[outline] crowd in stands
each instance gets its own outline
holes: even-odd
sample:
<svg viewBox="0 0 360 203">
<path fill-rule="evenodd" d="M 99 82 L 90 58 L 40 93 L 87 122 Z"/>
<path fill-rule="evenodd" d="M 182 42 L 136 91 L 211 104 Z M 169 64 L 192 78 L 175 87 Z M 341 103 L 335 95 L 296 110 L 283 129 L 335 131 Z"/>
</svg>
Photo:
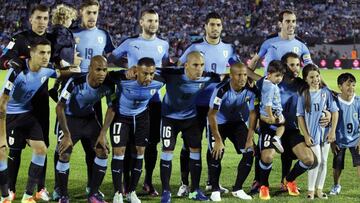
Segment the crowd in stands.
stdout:
<svg viewBox="0 0 360 203">
<path fill-rule="evenodd" d="M 140 11 L 145 8 L 153 8 L 158 11 L 160 18 L 160 31 L 159 36 L 168 40 L 171 46 L 170 50 L 170 54 L 176 57 L 182 54 L 185 47 L 190 44 L 193 39 L 200 38 L 204 35 L 204 17 L 210 11 L 214 10 L 220 13 L 223 17 L 223 24 L 224 28 L 223 37 L 232 36 L 232 38 L 252 37 L 264 39 L 268 35 L 277 31 L 277 13 L 284 8 L 289 8 L 295 10 L 297 14 L 297 33 L 299 37 L 305 39 L 309 37 L 318 38 L 320 43 L 327 43 L 347 38 L 360 33 L 360 11 L 360 1 L 346 0 L 316 0 L 312 1 L 292 0 L 198 0 L 121 0 L 107 0 L 101 2 L 101 6 L 99 22 L 99 26 L 109 31 L 113 38 L 115 45 L 119 44 L 122 40 L 139 32 L 138 20 L 140 15 Z M 11 1 L 5 1 L 0 9 L 0 30 L 1 34 L 0 43 L 7 42 L 3 39 L 10 36 L 14 33 L 27 27 L 27 11 L 32 3 L 41 2 L 53 6 L 59 3 L 66 3 L 78 7 L 80 1 L 54 0 L 44 0 L 40 1 L 28 0 L 13 0 Z M 241 57 L 248 58 L 257 51 L 259 43 L 252 43 L 245 45 L 238 40 L 233 41 Z"/>
</svg>

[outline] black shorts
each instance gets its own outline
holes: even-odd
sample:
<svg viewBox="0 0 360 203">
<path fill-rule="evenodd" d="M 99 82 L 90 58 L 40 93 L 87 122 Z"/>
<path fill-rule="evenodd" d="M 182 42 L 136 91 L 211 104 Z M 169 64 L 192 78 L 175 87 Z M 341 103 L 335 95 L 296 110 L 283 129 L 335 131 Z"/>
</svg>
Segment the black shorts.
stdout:
<svg viewBox="0 0 360 203">
<path fill-rule="evenodd" d="M 160 142 L 160 131 L 161 113 L 161 102 L 150 102 L 149 105 L 150 124 L 149 145 L 158 145 L 156 144 Z"/>
<path fill-rule="evenodd" d="M 209 106 L 198 106 L 197 104 L 196 108 L 197 112 L 197 117 L 198 121 L 199 129 L 201 132 L 202 134 L 203 132 L 205 127 L 207 127 L 207 117 L 209 109 Z M 207 135 L 209 133 L 206 133 L 206 137 Z"/>
<path fill-rule="evenodd" d="M 136 116 L 127 116 L 121 115 L 117 113 L 110 127 L 110 136 L 112 147 L 123 147 L 127 146 L 128 142 L 133 145 L 145 147 L 148 143 L 149 131 L 150 127 L 149 112 L 150 111 L 146 110 L 145 111 Z"/>
<path fill-rule="evenodd" d="M 262 121 L 260 121 L 260 131 L 259 142 L 260 152 L 265 149 L 275 149 L 271 142 L 272 136 L 273 138 L 276 134 L 276 130 L 271 128 L 271 125 L 268 124 Z"/>
<path fill-rule="evenodd" d="M 218 127 L 219 132 L 221 137 L 223 141 L 224 144 L 227 137 L 228 138 L 233 144 L 235 149 L 238 154 L 245 152 L 245 147 L 247 139 L 248 129 L 245 123 L 241 121 L 237 122 L 231 122 L 223 124 L 219 124 Z M 214 143 L 215 141 L 212 135 L 211 129 L 209 125 L 207 131 L 211 133 L 207 135 L 208 143 L 208 147 L 210 151 L 213 149 Z"/>
<path fill-rule="evenodd" d="M 201 140 L 202 138 L 201 133 L 198 126 L 198 121 L 196 117 L 182 120 L 168 118 L 166 117 L 162 117 L 160 133 L 161 133 L 161 136 L 163 147 L 161 148 L 165 151 L 173 151 L 175 148 L 177 136 L 178 132 L 182 132 L 182 137 L 185 143 L 191 148 L 201 148 Z"/>
<path fill-rule="evenodd" d="M 347 148 L 340 148 L 340 149 L 336 155 L 334 153 L 333 160 L 333 169 L 337 169 L 340 170 L 344 169 L 345 153 Z M 353 165 L 355 167 L 360 166 L 360 156 L 355 147 L 350 147 L 349 149 L 351 153 L 352 157 Z"/>
<path fill-rule="evenodd" d="M 7 138 L 8 144 L 10 149 L 21 149 L 25 148 L 27 141 L 25 140 L 44 141 L 42 128 L 41 128 L 40 124 L 37 119 L 33 116 L 31 112 L 26 112 L 28 113 L 16 114 L 7 114 L 6 121 L 6 128 Z"/>
<path fill-rule="evenodd" d="M 284 149 L 284 154 L 283 152 L 282 156 L 286 156 L 293 160 L 296 160 L 297 158 L 295 154 L 293 153 L 292 149 L 297 145 L 300 143 L 305 142 L 303 135 L 301 135 L 300 130 L 296 129 L 291 129 L 287 130 L 286 127 L 284 133 L 281 138 L 282 145 Z"/>
<path fill-rule="evenodd" d="M 88 138 L 89 139 L 91 143 L 91 147 L 94 147 L 101 130 L 101 125 L 94 114 L 86 117 L 78 117 L 66 115 L 67 123 L 69 131 L 71 135 L 71 138 L 74 146 L 80 140 L 84 138 Z M 59 124 L 57 122 L 56 127 L 57 141 L 60 142 L 63 137 L 63 132 Z"/>
</svg>

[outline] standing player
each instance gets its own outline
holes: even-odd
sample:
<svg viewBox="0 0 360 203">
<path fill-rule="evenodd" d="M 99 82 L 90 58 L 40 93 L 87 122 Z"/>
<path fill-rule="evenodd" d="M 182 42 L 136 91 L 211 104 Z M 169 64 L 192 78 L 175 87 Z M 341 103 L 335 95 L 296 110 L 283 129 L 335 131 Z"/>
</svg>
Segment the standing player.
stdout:
<svg viewBox="0 0 360 203">
<path fill-rule="evenodd" d="M 323 199 L 327 199 L 327 195 L 322 191 L 326 176 L 327 166 L 327 161 L 330 144 L 336 140 L 335 133 L 338 117 L 338 109 L 332 97 L 330 90 L 322 83 L 320 76 L 320 72 L 317 66 L 312 64 L 308 64 L 303 68 L 302 73 L 303 78 L 307 84 L 301 89 L 297 105 L 297 114 L 300 130 L 303 132 L 306 145 L 310 146 L 316 157 L 319 165 L 308 171 L 308 199 L 314 199 L 315 188 L 316 186 L 316 197 Z M 323 110 L 327 109 L 331 112 L 332 116 L 331 126 L 325 129 L 319 125 L 320 118 L 324 116 Z"/>
<path fill-rule="evenodd" d="M 178 69 L 179 74 L 166 76 L 166 94 L 163 101 L 162 110 L 161 131 L 162 145 L 163 143 L 160 165 L 160 173 L 162 185 L 162 193 L 161 202 L 166 203 L 171 202 L 170 181 L 172 166 L 173 152 L 176 145 L 176 138 L 178 133 L 182 131 L 182 137 L 185 143 L 189 146 L 190 154 L 190 158 L 188 164 L 190 170 L 192 191 L 189 195 L 189 199 L 204 201 L 209 200 L 200 189 L 199 184 L 202 169 L 201 162 L 201 132 L 198 126 L 197 113 L 195 102 L 196 98 L 202 89 L 214 82 L 219 82 L 219 75 L 214 73 L 204 72 L 204 57 L 199 51 L 193 51 L 188 54 L 184 68 Z M 214 76 L 215 78 L 209 76 Z"/>
<path fill-rule="evenodd" d="M 330 195 L 337 195 L 341 193 L 340 177 L 341 173 L 344 168 L 345 154 L 346 149 L 349 148 L 352 155 L 353 162 L 353 166 L 357 168 L 357 173 L 360 178 L 360 152 L 359 154 L 360 146 L 360 134 L 359 130 L 360 114 L 360 100 L 359 96 L 355 96 L 355 90 L 356 80 L 354 76 L 350 73 L 344 73 L 339 76 L 337 80 L 338 86 L 341 92 L 337 97 L 336 102 L 339 109 L 339 118 L 336 131 L 336 140 L 332 147 L 334 155 L 333 162 L 333 172 L 334 184 L 331 189 Z"/>
<path fill-rule="evenodd" d="M 89 72 L 88 68 L 89 68 L 91 58 L 96 55 L 100 55 L 107 56 L 113 51 L 114 47 L 112 43 L 111 37 L 107 31 L 99 28 L 96 25 L 98 17 L 100 5 L 97 0 L 84 0 L 80 6 L 81 24 L 80 26 L 72 30 L 75 38 L 79 39 L 79 42 L 76 47 L 76 51 L 79 52 L 79 55 L 82 59 L 80 66 L 81 72 L 85 73 Z M 88 182 L 86 192 L 88 195 L 90 191 L 90 185 L 91 181 L 93 164 L 94 164 L 95 154 L 94 150 L 92 149 L 91 140 L 85 137 L 80 140 L 82 144 L 86 155 L 85 160 L 86 158 L 87 170 Z M 95 104 L 94 108 L 98 119 L 101 123 L 102 121 L 101 101 Z M 57 189 L 55 188 L 53 195 L 53 199 L 58 199 L 59 197 L 57 194 Z M 55 151 L 54 159 L 55 165 L 58 159 L 58 155 Z M 55 183 L 55 187 L 57 187 L 57 183 Z"/>
<path fill-rule="evenodd" d="M 31 26 L 31 29 L 19 33 L 13 36 L 7 47 L 8 52 L 4 52 L 0 59 L 0 69 L 8 69 L 10 64 L 14 67 L 24 67 L 24 61 L 18 59 L 24 59 L 30 57 L 29 45 L 40 39 L 44 39 L 49 38 L 49 34 L 45 33 L 48 27 L 49 17 L 49 7 L 40 4 L 35 6 L 31 9 L 29 21 Z M 48 148 L 49 144 L 49 106 L 48 85 L 48 81 L 45 81 L 43 85 L 32 99 L 32 104 L 34 109 L 33 114 L 36 119 L 38 119 L 43 133 L 44 142 Z M 10 147 L 8 165 L 10 173 L 9 174 L 9 187 L 12 198 L 15 198 L 16 187 L 16 181 L 20 165 L 22 148 L 15 149 Z M 36 193 L 36 197 L 48 202 L 50 198 L 45 186 L 46 166 L 46 160 L 45 162 L 45 166 L 39 182 L 38 183 L 38 193 Z"/>
<path fill-rule="evenodd" d="M 262 77 L 254 73 L 257 63 L 261 58 L 265 57 L 265 76 L 268 65 L 272 60 L 280 60 L 283 55 L 288 52 L 294 52 L 302 58 L 305 64 L 313 63 L 312 62 L 309 50 L 303 41 L 295 35 L 296 21 L 296 16 L 294 12 L 290 10 L 284 10 L 279 13 L 278 20 L 278 25 L 280 29 L 280 32 L 270 36 L 265 40 L 261 46 L 259 51 L 251 60 L 249 66 L 249 75 L 252 79 L 257 80 Z M 271 53 L 269 53 L 269 48 L 273 48 L 275 50 Z"/>
<path fill-rule="evenodd" d="M 43 38 L 39 38 L 30 44 L 30 59 L 26 61 L 26 65 L 23 71 L 12 69 L 9 70 L 7 76 L 5 89 L 0 98 L 0 109 L 6 110 L 6 130 L 9 147 L 15 149 L 23 149 L 28 142 L 33 151 L 32 158 L 28 173 L 28 179 L 25 192 L 22 199 L 21 203 L 35 203 L 33 196 L 34 189 L 41 176 L 44 167 L 47 149 L 44 139 L 43 132 L 39 123 L 33 113 L 34 109 L 31 103 L 31 100 L 35 94 L 43 85 L 47 81 L 49 77 L 55 77 L 56 73 L 54 69 L 48 67 L 50 58 L 51 50 L 50 42 Z"/>
<path fill-rule="evenodd" d="M 142 34 L 124 40 L 112 53 L 116 61 L 120 59 L 123 55 L 127 57 L 128 67 L 136 66 L 138 60 L 144 57 L 149 57 L 154 59 L 156 68 L 160 68 L 169 63 L 169 45 L 167 41 L 161 39 L 156 36 L 159 26 L 159 15 L 155 10 L 149 9 L 151 10 L 145 10 L 141 13 L 140 24 L 142 30 Z M 156 164 L 157 156 L 157 145 L 160 140 L 159 133 L 160 135 L 160 128 L 159 130 L 161 115 L 161 103 L 159 94 L 156 93 L 149 103 L 150 123 L 150 132 L 149 141 L 145 151 L 145 166 L 146 172 L 143 189 L 152 196 L 157 196 L 158 194 L 152 183 L 152 175 Z M 124 162 L 128 163 L 127 159 L 126 157 Z"/>
<path fill-rule="evenodd" d="M 63 89 L 56 107 L 56 111 L 59 124 L 56 129 L 59 143 L 57 149 L 59 153 L 59 159 L 56 166 L 56 173 L 61 197 L 59 202 L 64 203 L 68 203 L 69 199 L 67 190 L 67 186 L 70 166 L 69 162 L 73 146 L 81 139 L 85 137 L 91 141 L 92 147 L 96 153 L 96 158 L 94 159 L 93 172 L 90 184 L 90 192 L 88 196 L 88 202 L 94 203 L 105 202 L 98 190 L 104 177 L 107 166 L 107 159 L 108 149 L 105 135 L 100 134 L 101 127 L 93 109 L 93 105 L 103 97 L 114 93 L 114 85 L 108 80 L 106 80 L 107 70 L 107 60 L 102 56 L 99 55 L 92 58 L 90 64 L 89 73 L 78 77 L 69 79 Z"/>
<path fill-rule="evenodd" d="M 202 39 L 194 42 L 187 48 L 179 60 L 179 64 L 184 64 L 189 53 L 193 51 L 199 51 L 204 55 L 205 65 L 205 71 L 220 74 L 228 73 L 229 66 L 239 60 L 234 47 L 230 44 L 222 41 L 220 36 L 223 28 L 222 25 L 222 18 L 217 12 L 211 12 L 206 16 L 205 23 L 205 28 L 206 36 Z M 213 84 L 204 89 L 198 96 L 196 102 L 199 122 L 201 133 L 206 126 L 206 119 L 209 108 L 209 101 L 216 84 Z M 189 188 L 188 176 L 189 172 L 188 164 L 189 162 L 189 151 L 185 145 L 181 151 L 180 161 L 182 185 L 179 189 L 178 196 L 182 196 L 188 192 Z M 211 152 L 207 149 L 207 162 L 209 165 L 209 160 L 211 156 Z M 211 191 L 211 186 L 208 180 L 206 189 Z M 222 191 L 228 192 L 228 190 L 222 187 Z"/>
<path fill-rule="evenodd" d="M 165 83 L 157 76 L 155 76 L 155 63 L 153 59 L 148 57 L 144 57 L 139 60 L 135 68 L 136 80 L 127 80 L 124 73 L 116 76 L 120 72 L 113 72 L 109 75 L 116 81 L 118 89 L 117 99 L 114 105 L 108 108 L 106 115 L 104 126 L 101 131 L 104 137 L 111 123 L 110 133 L 113 150 L 113 156 L 111 166 L 115 194 L 113 199 L 113 203 L 123 203 L 122 175 L 124 168 L 124 159 L 126 147 L 130 145 L 135 146 L 136 151 L 132 161 L 131 172 L 131 180 L 127 183 L 129 184 L 128 193 L 128 198 L 130 202 L 138 203 L 141 202 L 137 196 L 135 191 L 142 172 L 142 163 L 146 146 L 148 141 L 150 125 L 150 120 L 148 106 L 149 101 L 154 95 Z"/>
<path fill-rule="evenodd" d="M 209 147 L 212 153 L 209 171 L 210 171 L 210 180 L 213 192 L 209 198 L 213 201 L 221 201 L 220 189 L 219 184 L 219 179 L 221 171 L 221 162 L 224 151 L 224 143 L 226 138 L 229 138 L 233 144 L 238 154 L 243 154 L 243 157 L 238 165 L 237 177 L 232 194 L 238 198 L 248 200 L 253 198 L 243 191 L 242 186 L 251 170 L 253 159 L 253 137 L 256 124 L 256 114 L 255 107 L 257 100 L 254 92 L 247 84 L 247 67 L 241 63 L 235 63 L 230 68 L 230 80 L 222 83 L 217 86 L 212 95 L 210 102 L 210 109 L 208 115 L 208 119 L 211 130 L 208 136 L 209 142 Z M 244 106 L 249 106 L 249 129 L 245 123 L 248 119 L 244 120 L 244 117 L 241 113 Z M 215 143 L 211 141 L 215 139 Z"/>
</svg>

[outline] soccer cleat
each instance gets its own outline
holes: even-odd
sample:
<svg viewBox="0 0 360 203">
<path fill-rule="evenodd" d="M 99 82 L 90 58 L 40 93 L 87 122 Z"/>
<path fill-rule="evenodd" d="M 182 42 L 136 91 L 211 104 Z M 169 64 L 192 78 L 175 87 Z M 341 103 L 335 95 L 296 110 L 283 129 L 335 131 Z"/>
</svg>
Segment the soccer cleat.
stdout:
<svg viewBox="0 0 360 203">
<path fill-rule="evenodd" d="M 220 191 L 215 191 L 211 193 L 210 199 L 211 201 L 220 202 L 221 200 L 221 195 Z"/>
<path fill-rule="evenodd" d="M 61 190 L 59 188 L 55 188 L 52 194 L 52 199 L 53 201 L 57 201 L 61 198 L 59 190 Z"/>
<path fill-rule="evenodd" d="M 63 197 L 59 198 L 58 203 L 69 203 L 70 201 L 69 202 L 69 197 L 67 196 L 61 196 Z"/>
<path fill-rule="evenodd" d="M 280 185 L 280 191 L 283 192 L 287 192 L 288 190 L 288 189 L 285 183 L 282 182 Z"/>
<path fill-rule="evenodd" d="M 126 198 L 128 198 L 130 203 L 141 203 L 141 201 L 137 196 L 136 192 L 134 191 L 130 192 L 127 196 L 129 196 Z"/>
<path fill-rule="evenodd" d="M 32 195 L 27 195 L 25 192 L 22 198 L 21 203 L 36 203 L 36 202 L 33 197 Z"/>
<path fill-rule="evenodd" d="M 12 201 L 15 200 L 16 196 L 15 192 L 14 192 L 10 190 L 8 190 L 9 195 L 9 199 Z"/>
<path fill-rule="evenodd" d="M 297 185 L 295 181 L 291 182 L 287 182 L 286 184 L 288 191 L 289 195 L 293 196 L 297 196 L 300 195 L 300 191 L 299 193 Z"/>
<path fill-rule="evenodd" d="M 279 153 L 283 153 L 284 151 L 284 149 L 281 143 L 280 137 L 276 136 L 275 136 L 271 138 L 271 142 L 275 148 L 275 150 Z"/>
<path fill-rule="evenodd" d="M 161 199 L 161 203 L 171 203 L 171 192 L 166 190 L 165 189 L 162 193 Z"/>
<path fill-rule="evenodd" d="M 86 195 L 89 196 L 91 188 L 90 187 L 86 187 Z M 105 197 L 105 195 L 100 191 L 98 191 L 98 194 L 102 196 L 103 200 Z"/>
<path fill-rule="evenodd" d="M 107 203 L 104 199 L 102 195 L 99 193 L 95 193 L 89 197 L 88 198 L 88 203 Z"/>
<path fill-rule="evenodd" d="M 263 186 L 260 187 L 259 196 L 260 199 L 265 200 L 269 200 L 270 198 L 269 189 L 268 187 L 263 185 Z"/>
<path fill-rule="evenodd" d="M 245 200 L 251 200 L 252 198 L 251 196 L 247 194 L 241 189 L 242 190 L 239 190 L 232 192 L 232 195 L 235 197 Z"/>
<path fill-rule="evenodd" d="M 333 185 L 329 194 L 332 195 L 339 195 L 341 191 L 341 185 Z"/>
<path fill-rule="evenodd" d="M 50 195 L 46 188 L 41 189 L 39 192 L 36 192 L 35 197 L 36 200 L 50 201 Z"/>
<path fill-rule="evenodd" d="M 117 192 L 116 192 L 113 198 L 113 203 L 123 203 L 123 197 L 121 193 Z"/>
<path fill-rule="evenodd" d="M 194 200 L 199 201 L 209 201 L 209 198 L 205 196 L 205 194 L 199 189 L 197 189 L 193 192 L 189 193 L 188 197 L 190 197 L 188 198 Z"/>
<path fill-rule="evenodd" d="M 260 183 L 258 181 L 254 180 L 251 187 L 250 194 L 255 194 L 259 192 L 260 187 Z"/>
<path fill-rule="evenodd" d="M 159 194 L 156 190 L 153 185 L 150 185 L 146 183 L 144 183 L 143 188 L 144 191 L 151 196 L 156 197 L 154 196 L 159 196 Z"/>
<path fill-rule="evenodd" d="M 178 197 L 181 197 L 188 196 L 188 195 L 190 191 L 190 187 L 187 185 L 182 184 L 179 188 L 177 194 Z"/>
<path fill-rule="evenodd" d="M 11 200 L 10 196 L 6 196 L 8 197 L 1 197 L 0 202 L 1 203 L 11 203 L 12 200 Z"/>
</svg>

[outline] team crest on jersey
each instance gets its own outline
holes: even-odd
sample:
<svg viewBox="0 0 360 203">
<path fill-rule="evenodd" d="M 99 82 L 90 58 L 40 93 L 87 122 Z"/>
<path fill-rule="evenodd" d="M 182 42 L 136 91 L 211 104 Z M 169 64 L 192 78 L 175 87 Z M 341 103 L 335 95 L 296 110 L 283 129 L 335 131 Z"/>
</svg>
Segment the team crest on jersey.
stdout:
<svg viewBox="0 0 360 203">
<path fill-rule="evenodd" d="M 354 119 L 357 119 L 358 117 L 358 113 L 354 113 L 353 115 Z"/>
<path fill-rule="evenodd" d="M 223 50 L 223 54 L 225 58 L 228 57 L 228 50 Z"/>
<path fill-rule="evenodd" d="M 44 75 L 41 79 L 41 83 L 44 83 L 47 79 L 46 75 L 45 77 Z"/>
<path fill-rule="evenodd" d="M 154 95 L 156 93 L 156 89 L 151 89 L 150 92 L 151 95 Z"/>
<path fill-rule="evenodd" d="M 98 43 L 102 44 L 104 40 L 103 37 L 99 37 L 97 38 L 98 42 Z"/>
<path fill-rule="evenodd" d="M 163 47 L 161 46 L 157 46 L 157 49 L 159 53 L 162 53 L 163 51 Z"/>
<path fill-rule="evenodd" d="M 295 47 L 297 46 L 293 47 L 293 52 L 298 54 L 299 52 L 299 47 Z"/>
<path fill-rule="evenodd" d="M 114 137 L 113 135 L 113 140 L 115 144 L 119 144 L 120 142 L 120 135 L 115 135 Z"/>
<path fill-rule="evenodd" d="M 13 145 L 14 143 L 14 138 L 9 136 L 9 145 Z"/>
</svg>

